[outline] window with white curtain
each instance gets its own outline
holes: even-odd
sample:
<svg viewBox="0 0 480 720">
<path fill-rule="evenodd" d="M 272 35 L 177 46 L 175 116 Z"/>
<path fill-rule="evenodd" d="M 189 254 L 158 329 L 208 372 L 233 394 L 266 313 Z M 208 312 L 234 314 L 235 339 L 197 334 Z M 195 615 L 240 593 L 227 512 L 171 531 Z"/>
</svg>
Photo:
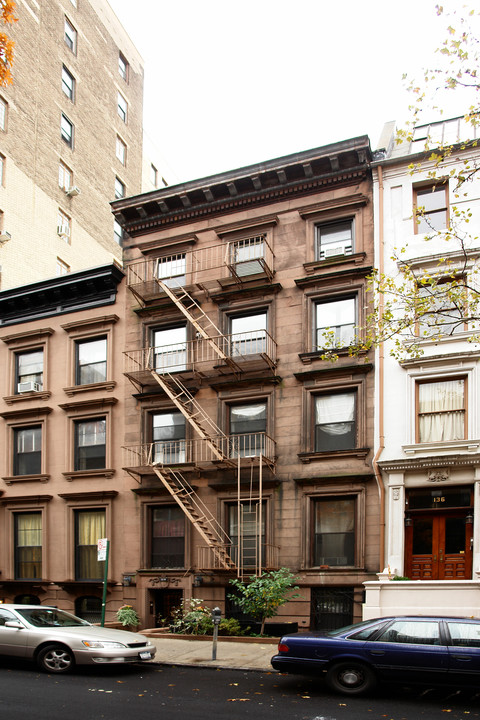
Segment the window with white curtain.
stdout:
<svg viewBox="0 0 480 720">
<path fill-rule="evenodd" d="M 89 510 L 79 510 L 75 512 L 75 576 L 76 580 L 98 580 L 103 579 L 104 571 L 104 561 L 97 561 L 97 544 L 99 539 L 105 538 L 106 533 L 105 510 L 101 509 L 93 509 Z"/>
<path fill-rule="evenodd" d="M 186 443 L 185 444 L 186 424 L 185 418 L 181 412 L 173 411 L 152 414 L 153 462 L 168 464 L 184 463 L 185 459 Z"/>
<path fill-rule="evenodd" d="M 356 391 L 316 396 L 314 410 L 315 415 L 314 422 L 315 429 L 314 446 L 316 452 L 352 449 L 356 446 Z"/>
<path fill-rule="evenodd" d="M 426 382 L 418 382 L 416 387 L 417 393 L 416 401 L 417 409 L 417 442 L 421 443 L 462 440 L 466 438 L 466 397 L 467 381 L 465 377 Z"/>
</svg>

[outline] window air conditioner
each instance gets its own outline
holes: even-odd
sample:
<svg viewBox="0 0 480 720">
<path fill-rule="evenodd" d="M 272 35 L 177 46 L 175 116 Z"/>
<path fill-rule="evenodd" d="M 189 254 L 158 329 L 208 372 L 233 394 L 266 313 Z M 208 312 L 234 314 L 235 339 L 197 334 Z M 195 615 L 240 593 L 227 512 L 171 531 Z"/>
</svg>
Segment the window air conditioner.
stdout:
<svg viewBox="0 0 480 720">
<path fill-rule="evenodd" d="M 62 237 L 69 237 L 70 235 L 70 229 L 68 225 L 64 224 L 61 224 L 57 226 L 57 234 Z"/>
<path fill-rule="evenodd" d="M 66 190 L 66 195 L 69 197 L 75 197 L 79 195 L 81 191 L 80 190 L 77 186 L 73 186 Z"/>
<path fill-rule="evenodd" d="M 42 390 L 42 386 L 38 383 L 31 381 L 26 382 L 22 382 L 18 383 L 18 393 L 34 392 L 38 392 Z"/>
<path fill-rule="evenodd" d="M 7 242 L 11 239 L 11 235 L 9 232 L 3 231 L 0 234 L 0 244 L 3 244 Z"/>
<path fill-rule="evenodd" d="M 325 258 L 337 256 L 348 255 L 352 253 L 352 246 L 335 246 L 337 247 L 327 248 L 323 251 L 323 257 Z"/>
</svg>

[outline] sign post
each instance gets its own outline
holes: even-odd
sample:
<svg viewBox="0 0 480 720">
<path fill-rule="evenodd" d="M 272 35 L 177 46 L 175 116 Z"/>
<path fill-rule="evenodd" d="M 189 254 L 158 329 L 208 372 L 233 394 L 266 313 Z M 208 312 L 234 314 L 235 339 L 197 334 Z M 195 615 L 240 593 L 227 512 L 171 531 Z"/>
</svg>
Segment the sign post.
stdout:
<svg viewBox="0 0 480 720">
<path fill-rule="evenodd" d="M 104 573 L 102 605 L 101 618 L 101 627 L 104 627 L 105 618 L 107 587 L 108 569 L 109 551 L 110 541 L 106 538 L 98 539 L 97 546 L 97 561 L 105 561 Z"/>
</svg>

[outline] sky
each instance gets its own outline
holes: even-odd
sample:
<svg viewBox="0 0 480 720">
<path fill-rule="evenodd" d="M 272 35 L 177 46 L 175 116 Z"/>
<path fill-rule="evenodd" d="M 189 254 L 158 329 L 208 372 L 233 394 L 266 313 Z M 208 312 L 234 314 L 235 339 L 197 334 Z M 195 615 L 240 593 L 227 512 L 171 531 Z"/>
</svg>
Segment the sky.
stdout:
<svg viewBox="0 0 480 720">
<path fill-rule="evenodd" d="M 446 37 L 447 19 L 436 17 L 436 0 L 241 0 L 107 0 L 145 61 L 144 124 L 147 139 L 157 147 L 159 170 L 171 185 L 367 134 L 375 149 L 384 123 L 393 119 L 401 124 L 408 115 L 408 106 L 412 101 L 402 74 L 420 78 L 422 69 L 436 63 L 435 51 Z M 460 0 L 444 0 L 444 8 L 460 8 Z M 460 114 L 453 104 L 447 117 Z"/>
</svg>

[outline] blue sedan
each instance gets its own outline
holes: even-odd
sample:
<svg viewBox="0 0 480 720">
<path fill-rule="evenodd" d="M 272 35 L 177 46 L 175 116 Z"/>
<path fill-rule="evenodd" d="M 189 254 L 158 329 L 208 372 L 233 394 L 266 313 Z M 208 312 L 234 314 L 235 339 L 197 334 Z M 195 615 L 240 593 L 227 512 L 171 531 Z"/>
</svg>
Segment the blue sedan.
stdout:
<svg viewBox="0 0 480 720">
<path fill-rule="evenodd" d="M 477 685 L 480 679 L 480 619 L 470 618 L 415 616 L 377 618 L 329 632 L 298 633 L 282 636 L 278 646 L 278 653 L 271 659 L 272 667 L 281 672 L 308 674 L 323 674 L 330 689 L 344 694 L 358 695 L 373 689 L 379 681 L 407 684 L 449 684 L 454 686 Z"/>
</svg>

